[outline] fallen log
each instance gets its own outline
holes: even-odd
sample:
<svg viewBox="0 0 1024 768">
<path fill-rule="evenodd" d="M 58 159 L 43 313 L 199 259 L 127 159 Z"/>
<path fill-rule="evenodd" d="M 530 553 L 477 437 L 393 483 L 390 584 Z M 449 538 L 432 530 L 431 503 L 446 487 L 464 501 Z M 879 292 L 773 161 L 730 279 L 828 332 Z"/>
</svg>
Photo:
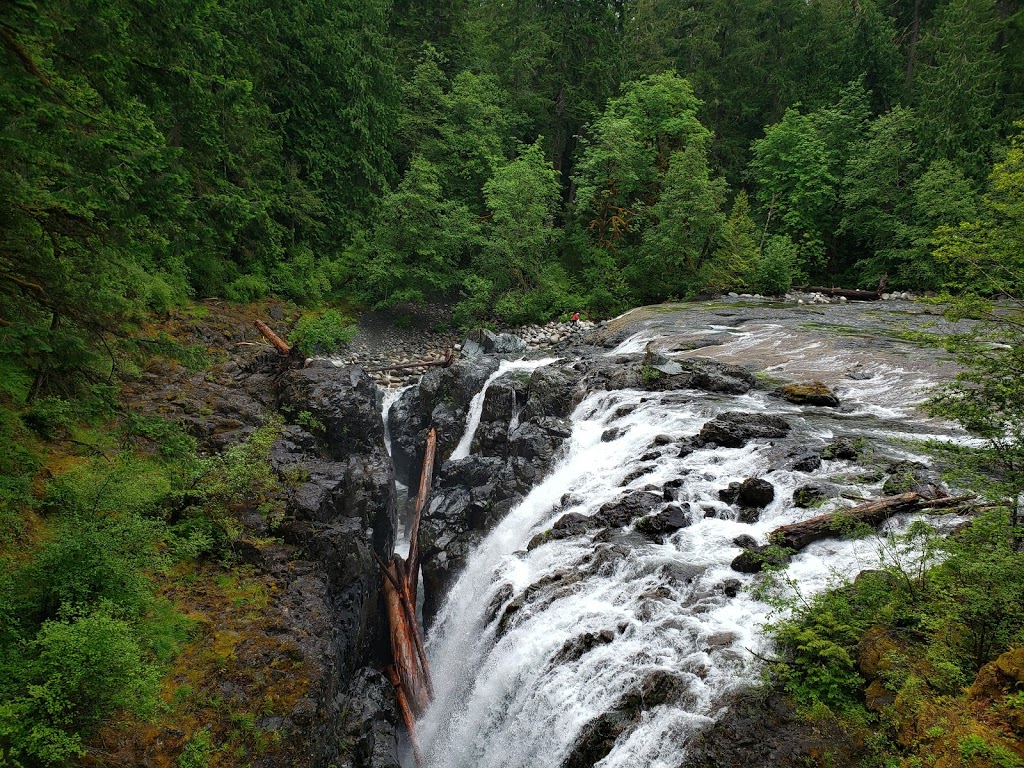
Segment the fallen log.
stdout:
<svg viewBox="0 0 1024 768">
<path fill-rule="evenodd" d="M 414 605 L 416 601 L 418 576 L 420 565 L 418 534 L 422 512 L 428 499 L 433 479 L 433 469 L 435 458 L 437 442 L 437 436 L 436 429 L 432 426 L 427 436 L 424 452 L 424 457 L 414 510 L 410 525 L 410 543 L 408 553 L 408 591 Z"/>
<path fill-rule="evenodd" d="M 446 352 L 444 357 L 417 361 L 399 365 L 385 366 L 363 369 L 368 372 L 378 372 L 409 369 L 419 367 L 430 367 L 434 366 L 449 367 L 454 361 L 454 351 L 449 349 Z"/>
<path fill-rule="evenodd" d="M 415 601 L 408 591 L 408 578 L 404 576 L 407 566 L 400 556 L 395 556 L 393 560 L 394 567 L 390 568 L 374 551 L 374 556 L 384 575 L 397 594 L 405 616 L 406 626 L 414 628 L 410 639 L 419 662 L 419 668 L 410 673 L 420 676 L 428 694 L 428 701 L 433 698 L 434 692 L 428 663 L 425 652 L 425 641 L 415 611 Z"/>
<path fill-rule="evenodd" d="M 292 352 L 291 347 L 272 331 L 265 323 L 260 320 L 255 320 L 254 324 L 257 329 L 277 350 L 283 356 L 290 356 Z"/>
<path fill-rule="evenodd" d="M 888 280 L 888 275 L 884 274 L 881 278 L 875 291 L 834 288 L 836 287 L 813 286 L 808 285 L 795 287 L 796 290 L 813 293 L 820 293 L 832 297 L 843 297 L 853 300 L 872 301 L 881 299 L 887 286 Z"/>
<path fill-rule="evenodd" d="M 927 498 L 915 491 L 868 502 L 857 506 L 838 510 L 777 528 L 769 534 L 769 541 L 773 544 L 797 551 L 820 539 L 841 535 L 850 529 L 851 525 L 859 523 L 876 526 L 895 515 L 931 509 L 946 509 L 966 505 L 976 497 L 971 495 L 955 497 Z"/>
<path fill-rule="evenodd" d="M 418 530 L 423 509 L 427 501 L 432 480 L 437 438 L 436 429 L 431 427 L 426 442 L 419 489 L 410 528 L 409 558 L 405 560 L 396 554 L 389 565 L 374 553 L 384 575 L 384 594 L 389 626 L 393 663 L 388 670 L 389 677 L 396 690 L 396 696 L 416 757 L 417 765 L 423 765 L 415 733 L 415 719 L 423 713 L 433 697 L 434 691 L 421 628 L 415 612 L 419 559 Z"/>
<path fill-rule="evenodd" d="M 415 726 L 415 720 L 407 698 L 404 692 L 401 679 L 393 666 L 389 665 L 385 671 L 395 689 L 398 706 L 408 733 L 417 766 L 423 768 L 424 762 L 422 753 L 417 738 Z"/>
<path fill-rule="evenodd" d="M 813 286 L 796 286 L 794 290 L 810 293 L 819 293 L 831 297 L 844 297 L 851 300 L 870 301 L 880 300 L 882 294 L 874 291 L 834 288 L 835 287 Z"/>
<path fill-rule="evenodd" d="M 392 562 L 387 571 L 384 586 L 393 660 L 401 687 L 410 705 L 414 715 L 419 716 L 425 711 L 430 699 L 423 676 L 415 626 L 410 626 L 401 592 L 405 577 L 404 573 L 399 573 L 400 558 L 398 562 Z"/>
</svg>

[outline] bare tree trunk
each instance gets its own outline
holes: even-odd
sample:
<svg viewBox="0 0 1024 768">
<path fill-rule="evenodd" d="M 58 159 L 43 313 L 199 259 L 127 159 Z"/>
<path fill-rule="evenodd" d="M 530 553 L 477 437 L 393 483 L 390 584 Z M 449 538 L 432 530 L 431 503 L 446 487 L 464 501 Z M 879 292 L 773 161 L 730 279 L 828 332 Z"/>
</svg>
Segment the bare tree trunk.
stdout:
<svg viewBox="0 0 1024 768">
<path fill-rule="evenodd" d="M 926 498 L 917 493 L 911 492 L 868 502 L 851 508 L 842 509 L 778 528 L 769 533 L 769 541 L 780 546 L 797 551 L 820 539 L 839 536 L 849 529 L 851 523 L 860 523 L 876 526 L 894 515 L 928 509 L 945 509 L 966 505 L 976 497 L 971 495 L 933 499 Z"/>
</svg>

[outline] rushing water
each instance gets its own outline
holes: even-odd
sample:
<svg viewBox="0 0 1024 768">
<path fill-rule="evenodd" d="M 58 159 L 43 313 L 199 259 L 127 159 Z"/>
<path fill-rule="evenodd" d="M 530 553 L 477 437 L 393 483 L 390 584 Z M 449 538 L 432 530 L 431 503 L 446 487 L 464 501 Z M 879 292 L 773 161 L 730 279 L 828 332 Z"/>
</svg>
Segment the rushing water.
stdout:
<svg viewBox="0 0 1024 768">
<path fill-rule="evenodd" d="M 502 361 L 498 369 L 487 378 L 481 389 L 471 400 L 467 415 L 467 425 L 460 441 L 451 456 L 452 460 L 462 459 L 469 455 L 472 442 L 481 419 L 484 401 L 486 393 L 492 382 L 513 371 L 520 371 L 527 372 L 552 363 L 557 358 L 547 358 L 538 360 L 526 360 Z"/>
<path fill-rule="evenodd" d="M 739 552 L 732 539 L 746 533 L 761 541 L 774 527 L 820 513 L 792 507 L 792 489 L 824 475 L 842 486 L 843 462 L 827 462 L 813 474 L 774 468 L 771 446 L 755 443 L 736 449 L 702 449 L 680 459 L 677 447 L 667 446 L 656 460 L 641 461 L 659 434 L 681 439 L 695 434 L 712 416 L 727 410 L 782 413 L 792 424 L 796 438 L 829 439 L 837 433 L 880 437 L 940 432 L 942 428 L 913 415 L 929 377 L 899 358 L 835 348 L 769 324 L 743 329 L 710 327 L 695 332 L 728 333 L 725 343 L 700 353 L 731 362 L 753 353 L 766 366 L 793 378 L 813 375 L 830 380 L 848 405 L 840 411 L 800 408 L 758 392 L 740 396 L 620 391 L 591 393 L 573 412 L 573 432 L 552 472 L 480 543 L 446 600 L 427 640 L 437 698 L 418 726 L 428 768 L 558 768 L 570 753 L 582 729 L 652 673 L 665 672 L 682 681 L 687 692 L 675 702 L 651 708 L 598 765 L 604 768 L 671 768 L 682 763 L 688 739 L 712 719 L 730 693 L 756 679 L 759 656 L 770 651 L 760 630 L 771 609 L 744 590 L 730 599 L 723 590 L 725 580 L 738 579 L 749 587 L 754 577 L 734 573 L 728 565 Z M 566 512 L 590 513 L 629 492 L 683 478 L 678 501 L 690 503 L 694 523 L 661 543 L 594 541 L 594 535 L 547 542 L 527 552 L 527 544 Z M 788 573 L 807 595 L 878 563 L 878 540 L 827 540 L 811 545 L 793 560 Z M 775 499 L 752 525 L 735 521 L 735 511 L 718 499 L 718 489 L 752 476 L 766 477 L 776 487 Z M 560 577 L 566 586 L 537 589 L 501 632 L 502 607 L 542 580 Z M 573 660 L 556 660 L 566 646 L 583 635 L 604 632 L 605 640 Z M 483 392 L 474 401 L 456 457 L 467 455 L 480 415 Z M 638 352 L 660 335 L 647 329 L 622 343 L 613 353 Z M 504 363 L 487 384 L 513 368 L 535 367 L 552 361 Z M 861 366 L 871 377 L 864 380 L 839 379 L 852 366 Z M 887 453 L 912 457 L 912 448 L 899 444 L 888 446 Z M 618 438 L 602 443 L 602 432 L 618 427 Z M 624 487 L 623 480 L 641 466 L 647 470 Z M 848 489 L 864 495 L 878 488 L 850 485 Z"/>
</svg>

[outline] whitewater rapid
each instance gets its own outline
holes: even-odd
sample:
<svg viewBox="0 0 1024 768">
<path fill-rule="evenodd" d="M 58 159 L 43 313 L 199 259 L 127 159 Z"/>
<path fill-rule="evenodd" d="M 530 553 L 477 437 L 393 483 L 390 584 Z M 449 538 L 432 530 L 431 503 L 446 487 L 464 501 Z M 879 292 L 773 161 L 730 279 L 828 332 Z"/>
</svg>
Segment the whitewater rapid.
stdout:
<svg viewBox="0 0 1024 768">
<path fill-rule="evenodd" d="M 790 421 L 796 441 L 862 434 L 874 440 L 893 434 L 935 433 L 935 427 L 918 419 L 912 410 L 928 383 L 919 372 L 794 343 L 778 330 L 762 329 L 738 334 L 711 354 L 725 360 L 743 345 L 760 344 L 791 355 L 781 369 L 801 370 L 801 355 L 815 354 L 814 368 L 838 371 L 869 363 L 871 379 L 847 381 L 839 391 L 848 407 L 834 415 L 785 403 L 762 392 L 733 396 L 696 392 L 598 391 L 587 396 L 571 414 L 572 432 L 553 471 L 480 543 L 446 598 L 426 640 L 437 696 L 417 728 L 428 768 L 558 768 L 570 754 L 587 724 L 608 711 L 652 674 L 665 673 L 680 681 L 686 692 L 669 703 L 649 708 L 597 766 L 604 768 L 676 768 L 684 762 L 687 742 L 717 715 L 730 694 L 757 680 L 761 658 L 771 652 L 762 630 L 772 609 L 746 589 L 758 578 L 733 572 L 728 565 L 741 550 L 732 541 L 744 533 L 762 542 L 771 529 L 824 511 L 793 508 L 793 488 L 824 477 L 853 495 L 877 492 L 879 487 L 839 476 L 848 465 L 827 461 L 813 474 L 781 468 L 771 445 L 755 442 L 741 448 L 702 449 L 680 458 L 677 441 L 696 434 L 707 421 L 723 411 L 772 412 Z M 530 542 L 566 513 L 594 514 L 602 505 L 647 487 L 657 493 L 673 482 L 679 483 L 677 502 L 689 505 L 694 522 L 658 544 L 620 533 L 546 541 L 528 550 Z M 787 573 L 807 596 L 879 564 L 879 538 L 818 541 L 795 557 Z M 749 477 L 763 477 L 775 485 L 775 498 L 755 523 L 738 522 L 735 509 L 718 499 L 718 490 Z M 471 406 L 463 439 L 453 458 L 468 455 L 484 392 Z M 610 354 L 642 351 L 655 336 L 649 333 L 628 339 Z M 911 444 L 887 446 L 887 455 L 925 460 Z M 512 370 L 553 362 L 504 363 L 487 384 Z M 581 654 L 565 652 L 588 635 L 602 638 Z M 659 450 L 655 438 L 665 435 L 673 440 Z M 823 510 L 851 503 L 835 498 Z M 505 611 L 514 600 L 522 604 L 513 615 Z"/>
</svg>

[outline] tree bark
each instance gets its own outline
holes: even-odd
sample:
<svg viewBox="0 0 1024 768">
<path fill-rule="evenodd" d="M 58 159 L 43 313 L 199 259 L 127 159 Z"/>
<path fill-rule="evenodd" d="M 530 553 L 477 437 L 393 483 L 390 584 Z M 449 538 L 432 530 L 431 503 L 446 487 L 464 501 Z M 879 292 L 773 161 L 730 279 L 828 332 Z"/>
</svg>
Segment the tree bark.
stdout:
<svg viewBox="0 0 1024 768">
<path fill-rule="evenodd" d="M 429 696 L 423 677 L 415 627 L 410 625 L 401 591 L 405 576 L 399 570 L 398 563 L 393 562 L 388 568 L 384 585 L 392 652 L 396 670 L 401 683 L 401 687 L 408 700 L 414 715 L 421 715 L 429 703 Z"/>
<path fill-rule="evenodd" d="M 971 496 L 927 498 L 915 492 L 911 492 L 868 502 L 851 508 L 842 509 L 778 528 L 769 533 L 769 541 L 774 544 L 797 551 L 820 539 L 841 536 L 851 523 L 861 523 L 877 526 L 894 515 L 928 509 L 944 509 L 964 505 L 976 497 Z"/>
<path fill-rule="evenodd" d="M 428 499 L 433 479 L 433 469 L 436 451 L 437 439 L 436 429 L 432 426 L 427 436 L 419 486 L 413 514 L 410 524 L 410 544 L 408 554 L 407 588 L 414 606 L 417 595 L 417 586 L 420 563 L 418 536 L 418 531 L 423 510 Z"/>
<path fill-rule="evenodd" d="M 402 682 L 395 668 L 390 665 L 385 670 L 388 677 L 395 689 L 398 706 L 408 734 L 418 768 L 423 768 L 424 762 L 422 753 L 417 738 L 415 726 L 415 719 L 403 689 Z"/>
</svg>

